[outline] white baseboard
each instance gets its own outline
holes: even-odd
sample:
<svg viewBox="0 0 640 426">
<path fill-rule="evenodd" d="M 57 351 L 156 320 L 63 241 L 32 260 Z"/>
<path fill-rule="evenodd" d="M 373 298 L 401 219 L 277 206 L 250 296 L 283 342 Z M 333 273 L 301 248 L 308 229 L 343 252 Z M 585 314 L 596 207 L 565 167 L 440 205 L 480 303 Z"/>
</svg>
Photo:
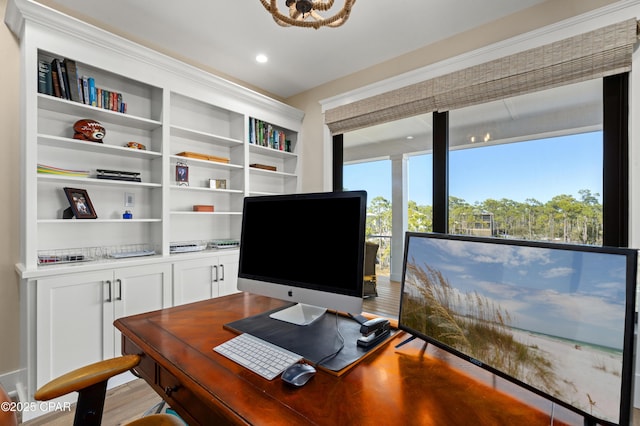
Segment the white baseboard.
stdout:
<svg viewBox="0 0 640 426">
<path fill-rule="evenodd" d="M 22 369 L 0 374 L 0 382 L 7 393 L 13 398 L 20 395 L 20 389 L 23 388 L 24 379 L 23 379 L 26 375 L 26 370 Z"/>
</svg>

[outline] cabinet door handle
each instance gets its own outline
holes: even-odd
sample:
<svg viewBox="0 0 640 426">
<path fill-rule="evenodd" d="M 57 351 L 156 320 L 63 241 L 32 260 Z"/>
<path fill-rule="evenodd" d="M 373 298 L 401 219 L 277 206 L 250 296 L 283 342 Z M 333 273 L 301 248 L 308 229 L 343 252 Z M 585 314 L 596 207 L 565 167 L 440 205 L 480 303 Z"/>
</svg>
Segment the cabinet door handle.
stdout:
<svg viewBox="0 0 640 426">
<path fill-rule="evenodd" d="M 213 265 L 212 268 L 215 270 L 213 282 L 218 282 L 218 267 L 217 265 Z"/>
<path fill-rule="evenodd" d="M 112 301 L 112 282 L 109 280 L 106 281 L 106 282 L 108 286 L 108 297 L 106 301 L 107 303 L 111 303 Z"/>
<path fill-rule="evenodd" d="M 224 281 L 224 265 L 220 264 L 222 265 L 219 265 L 221 272 L 221 274 L 220 281 Z"/>
<path fill-rule="evenodd" d="M 116 281 L 118 288 L 118 295 L 116 298 L 116 300 L 122 300 L 122 283 L 121 279 L 116 279 Z"/>
</svg>

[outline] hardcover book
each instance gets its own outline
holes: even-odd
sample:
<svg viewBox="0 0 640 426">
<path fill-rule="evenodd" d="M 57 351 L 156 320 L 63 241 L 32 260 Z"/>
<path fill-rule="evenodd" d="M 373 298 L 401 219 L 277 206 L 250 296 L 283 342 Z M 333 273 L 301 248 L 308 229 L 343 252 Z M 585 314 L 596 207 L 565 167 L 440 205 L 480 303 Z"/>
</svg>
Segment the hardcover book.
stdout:
<svg viewBox="0 0 640 426">
<path fill-rule="evenodd" d="M 42 60 L 38 60 L 38 92 L 49 95 L 53 95 L 53 87 L 51 79 L 51 67 L 49 62 Z"/>
<path fill-rule="evenodd" d="M 65 58 L 63 61 L 63 66 L 66 71 L 66 81 L 69 95 L 69 99 L 75 102 L 82 102 L 82 97 L 77 84 L 78 80 L 77 69 L 75 61 Z"/>
</svg>

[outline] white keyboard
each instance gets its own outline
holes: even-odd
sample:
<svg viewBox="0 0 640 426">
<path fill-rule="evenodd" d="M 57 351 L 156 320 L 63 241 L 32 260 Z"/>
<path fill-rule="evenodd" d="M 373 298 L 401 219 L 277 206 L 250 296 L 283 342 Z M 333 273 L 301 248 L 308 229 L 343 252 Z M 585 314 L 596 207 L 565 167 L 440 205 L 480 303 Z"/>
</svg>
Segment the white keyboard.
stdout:
<svg viewBox="0 0 640 426">
<path fill-rule="evenodd" d="M 271 380 L 276 377 L 288 367 L 302 360 L 302 356 L 275 345 L 249 334 L 245 333 L 237 336 L 213 348 L 213 350 L 269 380 Z"/>
</svg>

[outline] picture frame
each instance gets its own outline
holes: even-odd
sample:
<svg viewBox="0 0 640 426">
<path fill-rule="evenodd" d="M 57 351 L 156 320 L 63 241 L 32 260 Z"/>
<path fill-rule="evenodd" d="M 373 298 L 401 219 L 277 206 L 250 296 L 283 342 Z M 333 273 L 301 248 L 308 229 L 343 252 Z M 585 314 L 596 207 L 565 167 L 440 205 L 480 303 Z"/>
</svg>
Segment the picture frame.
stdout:
<svg viewBox="0 0 640 426">
<path fill-rule="evenodd" d="M 188 186 L 189 184 L 189 169 L 187 165 L 185 164 L 179 163 L 177 164 L 176 165 L 176 174 L 175 178 L 178 185 L 184 185 Z"/>
<path fill-rule="evenodd" d="M 65 187 L 64 191 L 70 206 L 69 208 L 73 214 L 77 219 L 96 219 L 97 217 L 96 211 L 86 190 L 84 189 L 71 188 Z"/>
</svg>

